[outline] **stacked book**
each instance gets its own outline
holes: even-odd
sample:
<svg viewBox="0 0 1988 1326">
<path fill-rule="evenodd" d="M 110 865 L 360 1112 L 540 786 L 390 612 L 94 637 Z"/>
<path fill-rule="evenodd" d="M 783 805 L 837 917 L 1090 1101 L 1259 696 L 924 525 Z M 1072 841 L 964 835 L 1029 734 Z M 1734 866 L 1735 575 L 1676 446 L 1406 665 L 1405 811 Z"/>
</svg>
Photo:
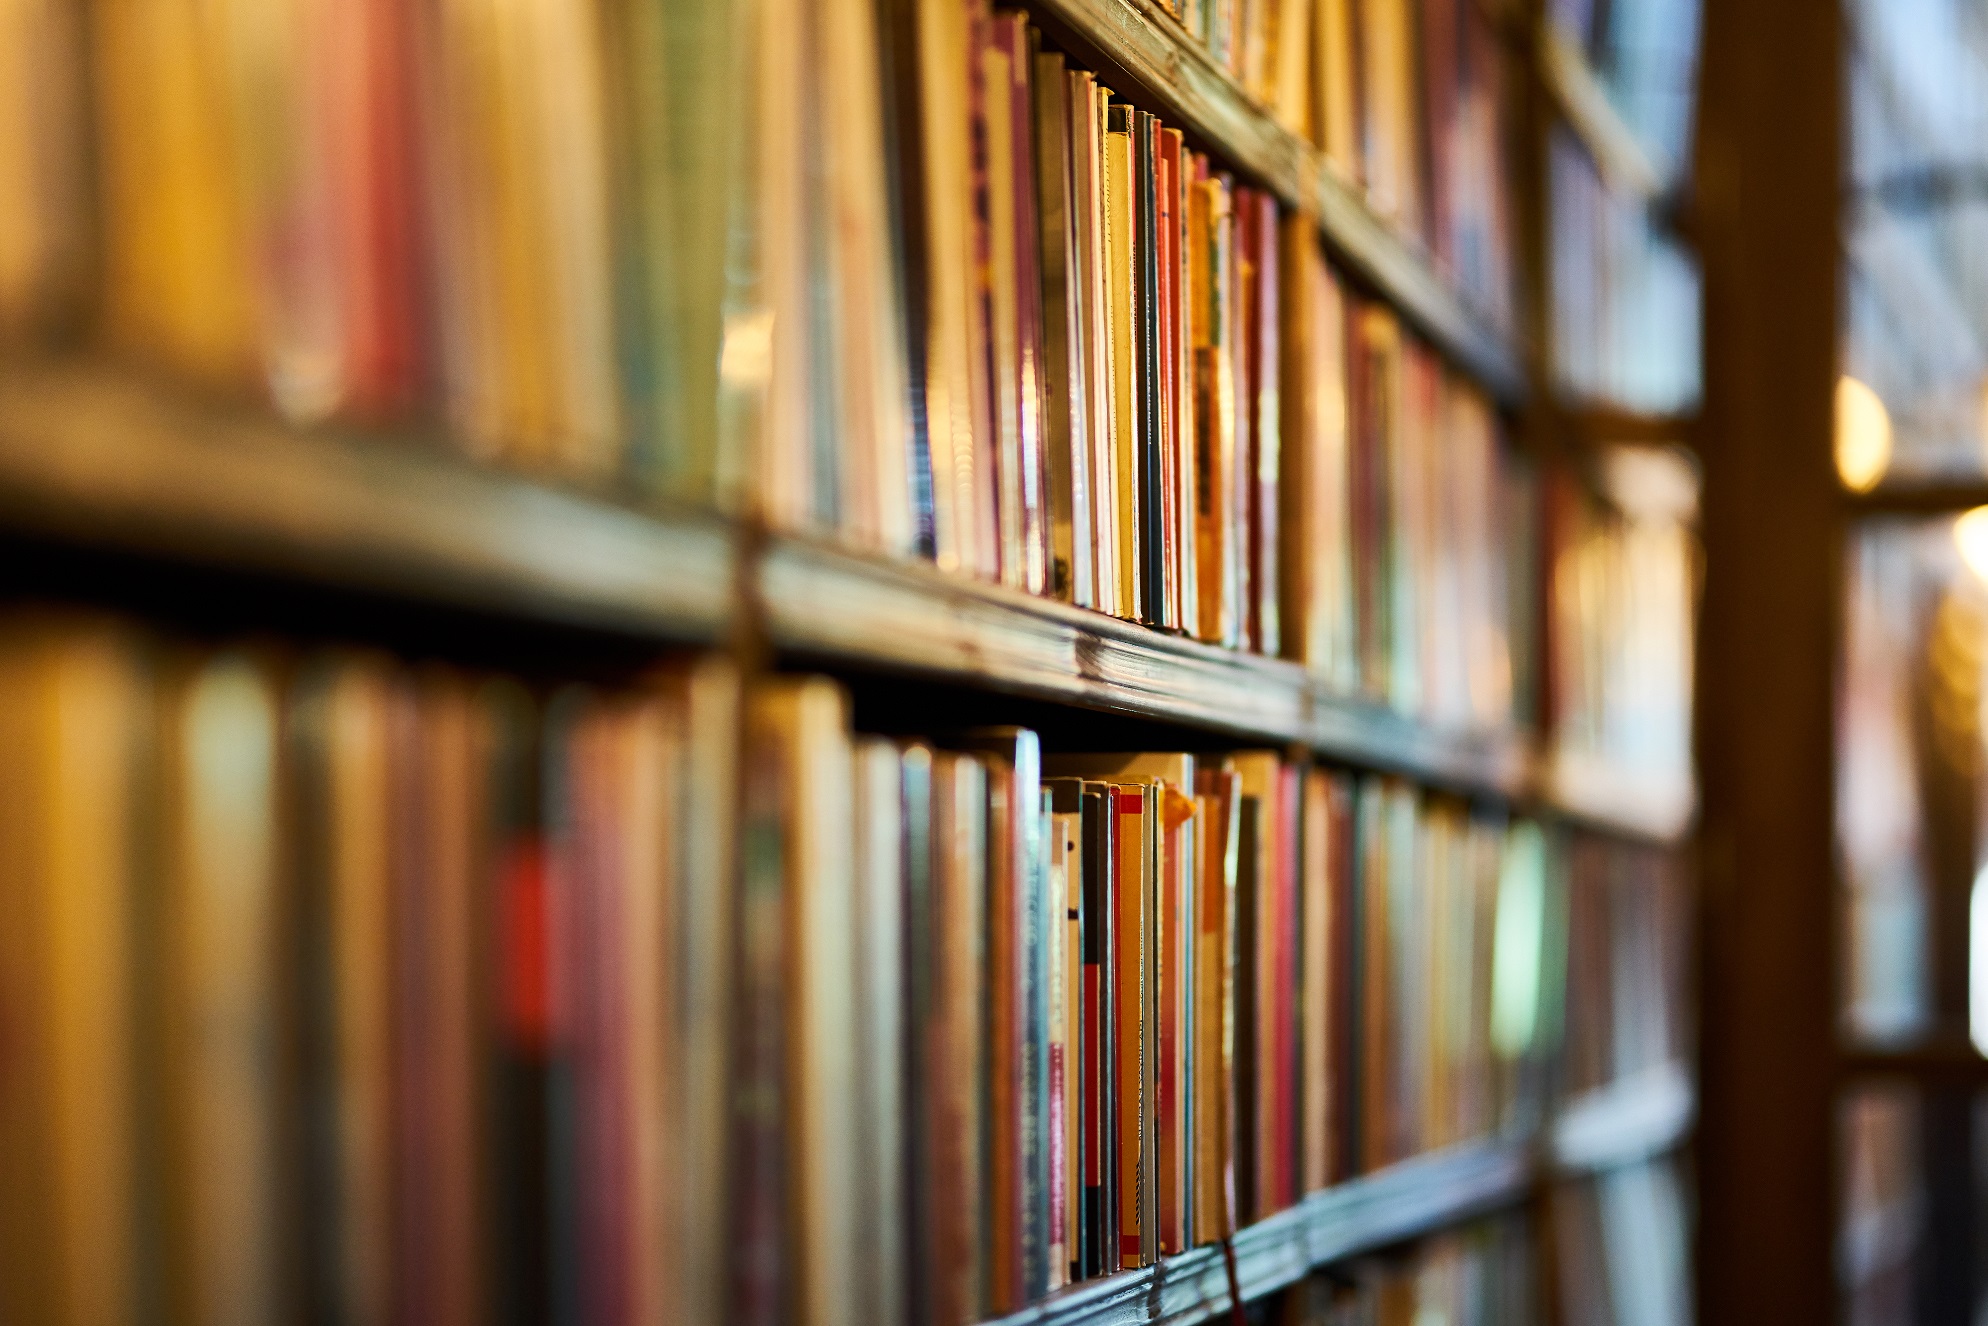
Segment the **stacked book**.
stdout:
<svg viewBox="0 0 1988 1326">
<path fill-rule="evenodd" d="M 982 728 L 904 740 L 856 735 L 843 689 L 812 676 L 746 682 L 721 658 L 689 658 L 633 678 L 582 686 L 269 640 L 213 645 L 83 613 L 17 610 L 0 623 L 0 898 L 12 920 L 0 951 L 0 1003 L 13 1068 L 0 1079 L 0 1301 L 29 1320 L 79 1320 L 88 1304 L 267 1318 L 300 1301 L 433 1321 L 469 1321 L 496 1306 L 559 1319 L 965 1323 L 1020 1308 L 1055 1288 L 1211 1243 L 1349 1177 L 1504 1128 L 1529 1059 L 1545 932 L 1538 834 L 1387 780 L 1361 780 L 1271 751 L 1090 753 L 1056 750 L 1029 728 Z"/>
</svg>

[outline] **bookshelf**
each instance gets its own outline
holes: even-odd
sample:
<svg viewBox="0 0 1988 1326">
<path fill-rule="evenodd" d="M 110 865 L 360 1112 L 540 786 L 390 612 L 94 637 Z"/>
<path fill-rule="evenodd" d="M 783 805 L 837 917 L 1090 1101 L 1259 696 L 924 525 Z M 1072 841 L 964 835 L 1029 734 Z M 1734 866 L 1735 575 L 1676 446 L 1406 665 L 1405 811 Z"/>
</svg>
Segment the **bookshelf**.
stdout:
<svg viewBox="0 0 1988 1326">
<path fill-rule="evenodd" d="M 1048 599 L 704 511 L 464 458 L 434 435 L 297 427 L 98 358 L 14 356 L 0 362 L 0 528 L 29 540 L 497 615 L 525 625 L 580 627 L 654 645 L 768 646 L 775 665 L 938 682 L 967 697 L 988 692 L 1130 717 L 1167 730 L 1303 750 L 1330 766 L 1400 776 L 1432 790 L 1630 842 L 1676 848 L 1688 841 L 1697 807 L 1691 786 L 1549 752 L 1539 731 L 1443 729 L 1328 689 L 1299 664 L 1210 645 Z M 1556 406 L 1528 347 L 1474 314 L 1428 256 L 1312 146 L 1275 120 L 1154 0 L 1030 0 L 1028 11 L 1068 52 L 1316 224 L 1334 261 L 1508 413 Z M 1390 1248 L 1532 1200 L 1554 1181 L 1641 1162 L 1688 1146 L 1696 1113 L 1691 1070 L 1675 1063 L 1572 1099 L 1540 1126 L 1435 1151 L 1332 1186 L 1238 1232 L 1232 1243 L 1241 1297 L 1255 1301 L 1332 1264 Z M 1229 1311 L 1232 1296 L 1222 1248 L 1207 1246 L 1081 1284 L 998 1320 L 998 1326 L 1185 1326 Z M 1652 199 L 1656 175 L 1577 51 L 1543 28 L 1520 75 L 1541 79 L 1613 183 Z M 1668 423 L 1640 419 L 1624 440 L 1653 440 Z"/>
<path fill-rule="evenodd" d="M 205 403 L 172 386 L 96 360 L 15 361 L 0 371 L 0 508 L 11 531 L 56 542 L 282 578 L 660 642 L 720 642 L 737 615 L 739 532 L 723 518 L 683 508 L 638 505 L 473 464 L 413 438 L 340 437 Z M 1328 693 L 1296 664 L 1201 644 L 1068 605 L 942 574 L 921 563 L 886 559 L 785 535 L 762 540 L 750 579 L 771 645 L 796 660 L 926 677 L 1312 750 L 1324 758 L 1547 812 L 1569 821 L 1652 841 L 1672 841 L 1689 827 L 1689 788 L 1642 783 L 1607 766 L 1549 760 L 1525 733 L 1444 732 L 1379 706 Z"/>
</svg>

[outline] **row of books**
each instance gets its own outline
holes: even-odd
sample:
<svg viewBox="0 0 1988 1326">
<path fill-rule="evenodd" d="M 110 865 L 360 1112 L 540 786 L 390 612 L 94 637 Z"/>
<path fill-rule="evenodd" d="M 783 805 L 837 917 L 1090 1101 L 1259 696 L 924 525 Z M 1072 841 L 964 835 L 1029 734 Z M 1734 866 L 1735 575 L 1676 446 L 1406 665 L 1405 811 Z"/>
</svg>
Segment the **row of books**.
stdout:
<svg viewBox="0 0 1988 1326">
<path fill-rule="evenodd" d="M 1569 477 L 1557 477 L 1548 499 L 1551 600 L 1548 624 L 1547 686 L 1555 753 L 1568 769 L 1612 768 L 1651 799 L 1683 812 L 1691 796 L 1691 727 L 1694 646 L 1699 560 L 1696 537 L 1697 477 L 1692 464 L 1666 447 L 1618 446 L 1605 449 L 1598 462 L 1595 488 L 1584 488 Z"/>
<path fill-rule="evenodd" d="M 1495 13 L 1472 0 L 1161 0 L 1258 103 L 1319 149 L 1346 178 L 1362 188 L 1374 209 L 1424 245 L 1469 302 L 1494 325 L 1509 328 L 1512 318 L 1508 181 L 1511 95 L 1505 46 Z"/>
<path fill-rule="evenodd" d="M 1065 1283 L 1150 1264 L 1295 1205 L 1304 1194 L 1433 1148 L 1493 1133 L 1505 1124 L 1531 1040 L 1498 1033 L 1496 1002 L 1522 1006 L 1540 985 L 1520 968 L 1542 954 L 1538 830 L 1482 817 L 1389 779 L 1358 779 L 1267 752 L 1095 754 L 1046 751 L 1037 732 L 1006 727 L 910 741 L 851 736 L 846 698 L 833 681 L 801 678 L 749 701 L 748 777 L 743 841 L 766 844 L 767 894 L 790 902 L 758 914 L 749 846 L 742 954 L 787 952 L 826 978 L 882 960 L 906 982 L 882 999 L 808 988 L 809 1008 L 843 1007 L 854 1022 L 837 1038 L 845 1081 L 904 1083 L 901 1098 L 838 1114 L 825 1081 L 803 1108 L 831 1155 L 880 1155 L 860 1135 L 880 1127 L 903 1144 L 905 1208 L 876 1212 L 885 1240 L 903 1248 L 912 1320 L 965 1321 L 1016 1310 Z M 890 913 L 856 933 L 906 936 L 857 959 L 828 939 L 861 902 Z M 772 1028 L 786 1018 L 770 956 L 748 1024 Z M 847 1033 L 879 1025 L 905 1028 L 896 1044 Z M 831 1034 L 810 1018 L 770 1040 Z"/>
<path fill-rule="evenodd" d="M 732 815 L 738 683 L 724 663 L 693 660 L 624 689 L 536 691 L 516 679 L 259 641 L 218 647 L 156 636 L 114 619 L 11 609 L 0 627 L 0 906 L 0 1010 L 8 1067 L 0 1076 L 0 1309 L 11 1322 L 270 1321 L 310 1311 L 341 1320 L 719 1321 L 734 1244 L 718 1219 L 729 1193 Z"/>
<path fill-rule="evenodd" d="M 1 1011 L 10 1071 L 0 1075 L 0 1305 L 13 1320 L 269 1318 L 302 1301 L 355 1317 L 464 1322 L 501 1309 L 522 1319 L 971 1323 L 1056 1288 L 1210 1242 L 1352 1175 L 1501 1127 L 1528 1041 L 1543 945 L 1539 836 L 1399 784 L 1295 763 L 1279 753 L 1047 753 L 1035 731 L 1008 727 L 905 740 L 855 735 L 843 689 L 821 677 L 742 681 L 726 660 L 696 656 L 617 684 L 556 684 L 276 641 L 200 644 L 92 615 L 14 609 L 0 624 Z"/>
<path fill-rule="evenodd" d="M 1685 1326 L 1694 1319 L 1692 1283 L 1690 1200 L 1684 1171 L 1676 1159 L 1666 1157 L 1640 1162 L 1556 1187 L 1550 1201 L 1556 1278 L 1562 1321 L 1595 1326 Z"/>
<path fill-rule="evenodd" d="M 1312 226 L 1049 47 L 1022 15 L 969 0 L 928 0 L 882 38 L 865 6 L 810 20 L 772 0 L 746 7 L 738 38 L 715 6 L 565 0 L 413 10 L 386 0 L 198 10 L 177 0 L 133 0 L 81 31 L 79 0 L 51 0 L 14 17 L 36 68 L 0 113 L 0 158 L 27 171 L 8 205 L 19 281 L 0 275 L 0 303 L 29 303 L 38 252 L 50 263 L 94 232 L 103 339 L 213 386 L 263 387 L 290 417 L 397 425 L 437 411 L 473 455 L 761 511 L 780 528 L 817 532 L 1194 637 L 1303 661 L 1339 687 L 1447 725 L 1501 727 L 1513 717 L 1512 596 L 1528 594 L 1529 484 L 1502 444 L 1494 408 L 1387 311 L 1344 287 Z M 68 206 L 93 191 L 46 181 L 82 174 L 92 161 L 103 211 L 94 226 Z M 78 127 L 84 65 L 95 93 L 89 142 Z"/>
<path fill-rule="evenodd" d="M 1683 1062 L 1687 1054 L 1686 961 L 1691 903 L 1679 861 L 1661 849 L 1574 833 L 1564 844 L 1568 921 L 1565 1037 L 1559 1058 L 1562 1090 L 1579 1093 L 1644 1071 Z"/>
<path fill-rule="evenodd" d="M 1528 1221 L 1522 1215 L 1505 1215 L 1431 1237 L 1391 1256 L 1367 1259 L 1320 1273 L 1286 1292 L 1269 1318 L 1280 1326 L 1429 1326 L 1530 1326 L 1547 1319 L 1536 1283 L 1537 1247 Z M 1587 1319 L 1571 1317 L 1565 1320 L 1593 1326 Z"/>
</svg>

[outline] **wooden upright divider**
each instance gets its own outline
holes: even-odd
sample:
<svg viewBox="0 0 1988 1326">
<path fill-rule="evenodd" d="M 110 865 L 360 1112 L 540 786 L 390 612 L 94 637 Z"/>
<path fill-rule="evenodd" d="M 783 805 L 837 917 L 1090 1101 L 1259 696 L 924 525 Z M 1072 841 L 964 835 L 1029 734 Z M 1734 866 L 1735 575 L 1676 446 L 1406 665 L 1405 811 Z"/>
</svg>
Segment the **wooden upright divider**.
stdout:
<svg viewBox="0 0 1988 1326">
<path fill-rule="evenodd" d="M 1707 562 L 1698 671 L 1698 764 L 1703 797 L 1699 1313 L 1704 1326 L 1774 1321 L 1827 1322 L 1834 1319 L 1832 1135 L 1835 1056 L 1832 675 L 1839 621 L 1842 505 L 1832 467 L 1831 412 L 1837 357 L 1842 155 L 1843 9 L 1806 0 L 1725 0 L 1706 6 L 1696 209 L 1705 276 L 1704 536 Z"/>
</svg>

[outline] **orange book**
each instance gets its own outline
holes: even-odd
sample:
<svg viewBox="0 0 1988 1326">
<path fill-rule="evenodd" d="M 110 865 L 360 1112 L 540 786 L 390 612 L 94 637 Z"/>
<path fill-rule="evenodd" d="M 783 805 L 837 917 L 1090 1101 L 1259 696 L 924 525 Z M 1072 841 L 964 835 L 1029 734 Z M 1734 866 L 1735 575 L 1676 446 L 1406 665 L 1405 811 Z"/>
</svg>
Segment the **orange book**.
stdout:
<svg viewBox="0 0 1988 1326">
<path fill-rule="evenodd" d="M 1183 786 L 1164 782 L 1159 789 L 1161 832 L 1157 943 L 1158 1007 L 1158 1068 L 1156 1086 L 1159 1253 L 1167 1256 L 1184 1250 L 1188 1244 L 1190 1142 L 1188 1134 L 1191 991 L 1188 979 L 1192 923 L 1189 911 L 1191 875 L 1195 864 L 1196 806 L 1191 794 L 1191 774 Z"/>
<path fill-rule="evenodd" d="M 1238 778 L 1232 770 L 1202 770 L 1198 779 L 1197 888 L 1194 910 L 1193 1049 L 1192 1204 L 1191 1242 L 1203 1243 L 1231 1235 L 1235 1231 L 1231 1083 L 1234 1071 L 1234 925 L 1240 806 Z"/>
<path fill-rule="evenodd" d="M 141 759 L 152 682 L 132 639 L 93 618 L 9 615 L 0 627 L 0 916 L 0 1025 L 5 1027 L 5 1068 L 0 1070 L 0 1301 L 21 1320 L 69 1326 L 120 1320 L 131 1312 L 138 1268 L 132 1212 L 139 1177 L 128 1115 L 134 1104 L 133 1026 L 147 992 L 131 984 L 137 942 L 136 885 L 152 885 L 126 826 L 149 791 Z"/>
</svg>

